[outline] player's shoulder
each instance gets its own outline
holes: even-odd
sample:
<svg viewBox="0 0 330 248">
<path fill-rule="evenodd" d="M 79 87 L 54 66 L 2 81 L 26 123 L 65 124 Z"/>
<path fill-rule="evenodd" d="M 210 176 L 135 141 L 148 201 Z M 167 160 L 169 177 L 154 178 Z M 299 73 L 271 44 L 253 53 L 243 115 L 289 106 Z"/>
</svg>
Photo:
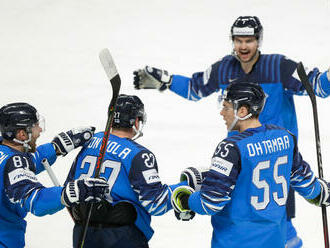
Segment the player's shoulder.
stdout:
<svg viewBox="0 0 330 248">
<path fill-rule="evenodd" d="M 218 144 L 214 153 L 213 156 L 227 157 L 229 153 L 234 153 L 236 154 L 239 150 L 237 143 L 237 141 L 235 137 L 237 135 L 233 135 L 235 136 L 228 137 L 224 139 Z"/>
<path fill-rule="evenodd" d="M 225 55 L 225 56 L 221 58 L 212 64 L 217 65 L 219 65 L 224 63 L 233 62 L 238 62 L 238 60 L 234 57 L 236 56 L 230 55 Z"/>
<path fill-rule="evenodd" d="M 142 153 L 146 152 L 148 153 L 152 153 L 148 148 L 141 144 L 136 142 L 136 141 L 130 139 L 126 139 L 131 143 L 132 148 L 134 149 L 136 154 L 138 153 Z"/>
<path fill-rule="evenodd" d="M 273 53 L 275 54 L 260 54 L 260 61 L 267 61 L 271 62 L 270 65 L 275 63 L 277 61 L 281 63 L 290 62 L 295 62 L 284 54 Z"/>
<path fill-rule="evenodd" d="M 14 149 L 2 144 L 0 144 L 0 158 L 1 158 L 0 162 L 1 162 L 6 159 L 10 158 L 14 156 L 22 157 L 27 157 L 28 153 L 24 153 Z"/>
<path fill-rule="evenodd" d="M 224 141 L 229 142 L 236 145 L 242 141 L 249 138 L 259 131 L 255 129 L 248 129 L 243 132 L 239 133 L 238 133 L 224 139 Z"/>
<path fill-rule="evenodd" d="M 8 159 L 7 157 L 5 167 L 7 172 L 22 168 L 23 169 L 34 170 L 35 168 L 32 157 L 33 156 L 29 153 L 24 153 L 17 151 L 13 151 L 9 154 L 8 155 Z"/>
<path fill-rule="evenodd" d="M 281 126 L 276 125 L 272 124 L 265 124 L 265 128 L 268 130 L 276 130 L 280 133 L 285 134 L 283 135 L 287 134 L 292 137 L 292 138 L 296 140 L 296 136 L 291 132 L 287 129 Z"/>
</svg>

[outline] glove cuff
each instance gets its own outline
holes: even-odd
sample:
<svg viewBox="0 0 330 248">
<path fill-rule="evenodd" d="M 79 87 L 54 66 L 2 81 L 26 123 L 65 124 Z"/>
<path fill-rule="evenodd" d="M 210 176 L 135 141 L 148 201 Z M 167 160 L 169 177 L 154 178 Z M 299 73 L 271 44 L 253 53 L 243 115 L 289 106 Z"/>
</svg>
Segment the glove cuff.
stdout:
<svg viewBox="0 0 330 248">
<path fill-rule="evenodd" d="M 320 181 L 321 188 L 320 199 L 318 205 L 320 206 L 321 204 L 327 206 L 329 206 L 330 205 L 329 200 L 329 190 L 327 182 L 322 179 L 318 179 L 319 183 Z"/>
<path fill-rule="evenodd" d="M 185 181 L 187 181 L 188 185 L 196 191 L 198 191 L 200 190 L 203 179 L 202 171 L 194 167 L 189 167 L 182 171 L 182 172 L 180 176 L 180 182 Z"/>
<path fill-rule="evenodd" d="M 51 143 L 54 144 L 63 156 L 67 155 L 68 153 L 74 149 L 74 145 L 72 140 L 70 137 L 70 136 L 63 132 L 62 132 L 57 135 L 56 135 L 54 139 Z"/>
<path fill-rule="evenodd" d="M 77 180 L 70 182 L 63 188 L 61 196 L 61 203 L 67 207 L 69 207 L 74 203 L 75 203 L 79 202 L 79 189 L 77 184 Z"/>
<path fill-rule="evenodd" d="M 191 194 L 195 192 L 194 189 L 188 186 L 179 186 L 172 192 L 171 203 L 175 211 L 180 212 L 184 212 L 191 211 L 187 208 L 183 208 L 188 206 L 189 207 L 188 203 L 186 204 L 182 204 L 181 200 L 184 195 L 185 195 L 189 196 L 184 200 L 188 201 L 188 199 Z M 186 206 L 183 206 L 184 205 Z"/>
<path fill-rule="evenodd" d="M 160 87 L 159 90 L 161 92 L 167 89 L 169 89 L 172 83 L 172 75 L 171 75 L 168 81 L 169 82 L 163 82 Z"/>
</svg>

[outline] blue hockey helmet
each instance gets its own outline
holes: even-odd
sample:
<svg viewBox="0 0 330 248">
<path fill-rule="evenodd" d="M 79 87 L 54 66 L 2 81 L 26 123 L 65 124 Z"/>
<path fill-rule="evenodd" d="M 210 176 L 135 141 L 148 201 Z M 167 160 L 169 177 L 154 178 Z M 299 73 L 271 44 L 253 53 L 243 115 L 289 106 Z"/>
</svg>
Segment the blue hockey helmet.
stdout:
<svg viewBox="0 0 330 248">
<path fill-rule="evenodd" d="M 231 27 L 231 38 L 233 41 L 235 36 L 254 36 L 260 42 L 262 41 L 263 35 L 263 28 L 260 21 L 258 17 L 254 16 L 239 16 L 235 21 Z"/>
<path fill-rule="evenodd" d="M 24 130 L 29 134 L 33 125 L 39 122 L 39 115 L 36 109 L 31 105 L 27 103 L 21 102 L 14 103 L 8 104 L 4 106 L 0 109 L 0 128 L 1 134 L 3 138 L 9 140 L 14 140 L 17 130 Z"/>
<path fill-rule="evenodd" d="M 265 102 L 265 94 L 261 86 L 255 83 L 239 82 L 241 83 L 233 83 L 228 86 L 223 96 L 221 96 L 221 100 L 224 100 L 233 103 L 234 110 L 238 110 L 242 106 L 248 106 L 249 112 L 252 116 L 258 116 L 263 109 Z"/>
<path fill-rule="evenodd" d="M 115 128 L 131 128 L 135 125 L 134 124 L 137 117 L 143 124 L 146 122 L 146 114 L 144 109 L 144 105 L 139 97 L 138 97 L 134 95 L 130 95 L 120 94 L 117 100 L 117 102 L 115 108 L 113 121 L 112 126 Z"/>
</svg>

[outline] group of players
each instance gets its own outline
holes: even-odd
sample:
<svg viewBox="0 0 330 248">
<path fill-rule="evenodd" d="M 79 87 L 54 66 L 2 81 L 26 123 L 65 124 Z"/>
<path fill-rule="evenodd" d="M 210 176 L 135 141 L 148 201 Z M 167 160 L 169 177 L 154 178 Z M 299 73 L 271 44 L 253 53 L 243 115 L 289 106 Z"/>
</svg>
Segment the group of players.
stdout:
<svg viewBox="0 0 330 248">
<path fill-rule="evenodd" d="M 43 117 L 28 103 L 12 103 L 0 108 L 0 129 L 1 133 L 0 156 L 0 193 L 1 197 L 0 212 L 0 247 L 20 248 L 25 246 L 24 238 L 26 226 L 25 216 L 30 212 L 37 216 L 52 214 L 67 207 L 75 223 L 73 234 L 73 247 L 80 247 L 83 241 L 85 247 L 125 247 L 147 248 L 154 231 L 151 227 L 151 216 L 163 215 L 173 208 L 178 220 L 191 220 L 196 214 L 210 215 L 213 228 L 211 248 L 279 247 L 296 248 L 302 247 L 302 240 L 298 237 L 291 220 L 295 215 L 294 190 L 316 206 L 329 205 L 329 183 L 316 177 L 299 152 L 297 144 L 298 132 L 293 96 L 306 94 L 304 87 L 296 76 L 296 63 L 282 55 L 274 54 L 269 55 L 261 54 L 259 50 L 263 35 L 263 27 L 256 16 L 240 16 L 231 27 L 231 37 L 233 44 L 233 52 L 215 63 L 204 72 L 198 72 L 189 77 L 170 74 L 166 71 L 147 66 L 134 72 L 134 85 L 136 89 L 157 89 L 161 91 L 168 89 L 189 100 L 197 101 L 215 92 L 222 91 L 219 101 L 222 106 L 221 113 L 228 131 L 228 137 L 219 143 L 214 152 L 211 165 L 206 169 L 188 167 L 182 171 L 179 184 L 167 185 L 162 183 L 158 174 L 158 167 L 155 155 L 148 149 L 134 141 L 140 136 L 146 120 L 143 101 L 137 96 L 121 94 L 118 99 L 99 179 L 93 176 L 104 132 L 94 133 L 95 127 L 76 128 L 57 134 L 50 143 L 37 146 L 36 140 L 44 129 Z M 77 147 L 82 148 L 73 163 L 64 186 L 44 187 L 35 176 L 44 170 L 42 163 L 45 159 L 52 165 L 60 154 L 64 156 Z M 321 72 L 316 68 L 307 74 L 317 96 L 326 97 L 330 94 L 330 71 Z M 82 240 L 82 235 L 90 203 L 94 203 L 86 238 Z"/>
</svg>

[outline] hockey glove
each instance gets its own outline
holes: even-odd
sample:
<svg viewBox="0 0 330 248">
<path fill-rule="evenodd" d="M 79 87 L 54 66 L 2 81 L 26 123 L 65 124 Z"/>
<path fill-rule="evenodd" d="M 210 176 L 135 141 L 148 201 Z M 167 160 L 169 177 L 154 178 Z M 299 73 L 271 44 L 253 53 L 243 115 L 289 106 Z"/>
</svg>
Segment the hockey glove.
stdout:
<svg viewBox="0 0 330 248">
<path fill-rule="evenodd" d="M 165 70 L 163 70 L 148 66 L 147 65 L 144 69 L 140 69 L 136 71 L 133 72 L 134 76 L 134 85 L 136 89 L 158 89 L 159 91 L 163 91 L 169 88 L 172 82 L 172 75 L 168 75 L 170 74 Z"/>
<path fill-rule="evenodd" d="M 84 202 L 99 202 L 105 198 L 105 194 L 108 193 L 109 186 L 106 181 L 102 178 L 85 178 L 69 182 L 62 190 L 61 199 L 62 204 L 67 207 L 71 207 L 72 205 Z"/>
<path fill-rule="evenodd" d="M 174 210 L 175 215 L 178 220 L 188 221 L 194 218 L 195 214 L 195 212 L 191 211 L 188 204 L 189 197 L 194 191 L 191 187 L 185 186 L 179 186 L 172 192 L 171 201 L 172 206 Z"/>
<path fill-rule="evenodd" d="M 196 191 L 199 191 L 201 187 L 201 185 L 205 177 L 208 170 L 209 169 L 203 168 L 189 167 L 182 171 L 180 177 L 180 182 L 185 181 L 187 181 L 188 185 Z"/>
<path fill-rule="evenodd" d="M 318 179 L 319 183 L 320 181 L 321 188 L 321 192 L 319 196 L 313 199 L 308 199 L 307 201 L 315 205 L 319 206 L 323 205 L 325 206 L 329 206 L 330 204 L 330 198 L 329 200 L 330 192 L 330 184 L 324 180 L 319 178 Z"/>
<path fill-rule="evenodd" d="M 94 133 L 95 129 L 95 127 L 90 126 L 88 127 L 83 127 L 73 128 L 73 129 L 66 132 L 62 132 L 55 136 L 51 143 L 55 146 L 55 148 L 59 151 L 61 155 L 66 156 L 69 152 L 78 147 L 82 146 L 91 139 Z"/>
</svg>

